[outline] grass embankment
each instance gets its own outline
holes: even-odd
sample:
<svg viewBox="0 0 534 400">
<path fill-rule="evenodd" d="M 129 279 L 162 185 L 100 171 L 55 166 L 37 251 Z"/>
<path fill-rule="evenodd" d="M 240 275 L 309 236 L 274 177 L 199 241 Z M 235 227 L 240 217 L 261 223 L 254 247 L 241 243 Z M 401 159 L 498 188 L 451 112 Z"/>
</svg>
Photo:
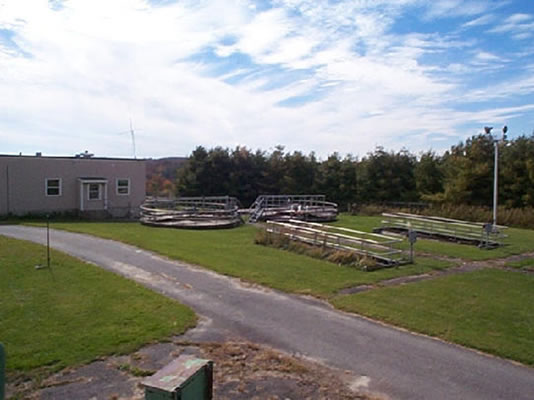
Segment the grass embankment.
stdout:
<svg viewBox="0 0 534 400">
<path fill-rule="evenodd" d="M 46 263 L 46 247 L 28 242 L 7 238 L 0 235 L 0 339 L 6 347 L 8 373 L 26 373 L 33 369 L 53 371 L 69 366 L 88 362 L 103 355 L 129 353 L 146 343 L 163 339 L 175 334 L 179 334 L 195 324 L 196 318 L 190 309 L 119 276 L 56 251 L 52 251 L 52 270 L 43 269 L 35 270 L 36 265 Z"/>
<path fill-rule="evenodd" d="M 452 264 L 427 258 L 419 258 L 416 264 L 370 272 L 366 272 L 297 254 L 291 252 L 254 244 L 254 238 L 257 228 L 249 225 L 229 230 L 186 230 L 148 227 L 137 223 L 109 223 L 87 222 L 65 223 L 51 223 L 52 228 L 91 234 L 100 237 L 117 240 L 159 253 L 172 258 L 200 265 L 220 273 L 233 276 L 288 292 L 311 294 L 320 297 L 329 297 L 341 289 L 362 284 L 376 283 L 382 280 L 401 276 L 424 273 L 436 269 L 441 269 L 451 266 Z"/>
<path fill-rule="evenodd" d="M 414 246 L 415 252 L 459 258 L 470 260 L 484 260 L 507 257 L 511 255 L 534 251 L 534 230 L 510 228 L 503 232 L 509 236 L 503 240 L 504 246 L 492 250 L 481 249 L 473 245 L 458 244 L 450 242 L 445 242 L 434 240 L 423 239 L 419 238 Z M 378 216 L 351 216 L 343 213 L 335 224 L 336 225 L 369 232 L 375 227 L 379 227 L 381 223 L 382 217 Z M 406 243 L 402 247 L 409 248 Z"/>
<path fill-rule="evenodd" d="M 437 337 L 534 366 L 534 311 L 532 307 L 534 303 L 534 276 L 499 270 L 489 269 L 458 275 L 454 275 L 420 283 L 382 289 L 358 294 L 339 297 L 332 301 L 335 306 L 344 310 L 361 314 L 412 330 Z"/>
</svg>

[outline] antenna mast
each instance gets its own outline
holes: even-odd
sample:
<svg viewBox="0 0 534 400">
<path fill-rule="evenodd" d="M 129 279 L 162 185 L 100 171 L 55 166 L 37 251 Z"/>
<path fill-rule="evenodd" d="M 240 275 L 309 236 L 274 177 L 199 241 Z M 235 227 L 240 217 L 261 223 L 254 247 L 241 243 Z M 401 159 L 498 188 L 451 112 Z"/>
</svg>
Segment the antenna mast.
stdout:
<svg viewBox="0 0 534 400">
<path fill-rule="evenodd" d="M 136 159 L 136 154 L 135 137 L 132 123 L 132 119 L 130 117 L 130 130 L 132 142 L 133 152 L 134 159 Z"/>
</svg>

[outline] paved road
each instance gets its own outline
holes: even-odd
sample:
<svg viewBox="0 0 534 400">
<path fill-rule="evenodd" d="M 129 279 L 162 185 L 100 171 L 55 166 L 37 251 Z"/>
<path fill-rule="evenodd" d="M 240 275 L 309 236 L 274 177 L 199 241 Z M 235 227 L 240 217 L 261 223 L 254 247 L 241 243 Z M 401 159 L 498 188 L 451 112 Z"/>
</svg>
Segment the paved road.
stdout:
<svg viewBox="0 0 534 400">
<path fill-rule="evenodd" d="M 238 336 L 322 361 L 333 366 L 353 371 L 363 388 L 367 385 L 368 390 L 385 394 L 393 399 L 534 399 L 534 369 L 521 366 L 436 340 L 385 326 L 359 317 L 338 312 L 318 301 L 242 284 L 237 280 L 221 276 L 206 270 L 163 258 L 149 252 L 116 242 L 83 235 L 51 230 L 52 247 L 121 274 L 189 305 L 198 313 L 208 318 L 214 329 L 224 329 Z M 45 230 L 38 228 L 0 225 L 0 234 L 42 243 L 46 241 Z"/>
</svg>

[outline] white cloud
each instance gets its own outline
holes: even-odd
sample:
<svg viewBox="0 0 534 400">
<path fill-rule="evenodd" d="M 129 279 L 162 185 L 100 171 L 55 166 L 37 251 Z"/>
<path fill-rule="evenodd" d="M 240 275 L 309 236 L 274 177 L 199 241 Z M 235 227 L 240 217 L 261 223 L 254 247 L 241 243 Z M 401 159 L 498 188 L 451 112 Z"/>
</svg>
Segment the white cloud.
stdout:
<svg viewBox="0 0 534 400">
<path fill-rule="evenodd" d="M 486 87 L 469 91 L 462 99 L 462 101 L 477 101 L 486 100 L 484 101 L 512 98 L 516 98 L 519 96 L 533 95 L 534 91 L 534 76 L 532 76 L 532 67 L 530 71 L 521 76 L 502 83 L 496 83 L 489 82 Z"/>
<path fill-rule="evenodd" d="M 476 54 L 476 58 L 480 60 L 487 61 L 496 61 L 501 60 L 501 58 L 491 53 L 483 51 L 481 51 Z"/>
<path fill-rule="evenodd" d="M 493 8 L 490 2 L 477 0 L 431 0 L 426 2 L 427 8 L 427 18 L 433 19 L 443 17 L 450 17 L 467 16 L 469 17 L 479 15 Z"/>
<path fill-rule="evenodd" d="M 421 6 L 421 0 L 373 1 L 281 0 L 271 9 L 257 11 L 252 2 L 223 0 L 185 1 L 154 6 L 142 0 L 92 1 L 72 0 L 56 11 L 42 1 L 30 8 L 15 0 L 0 4 L 0 27 L 14 32 L 13 40 L 29 56 L 25 57 L 5 45 L 0 54 L 0 141 L 7 151 L 44 152 L 50 154 L 72 154 L 86 149 L 100 155 L 131 156 L 130 137 L 118 133 L 128 129 L 128 120 L 132 116 L 137 134 L 138 154 L 142 156 L 184 155 L 200 144 L 209 147 L 242 145 L 267 149 L 283 143 L 291 150 L 317 151 L 321 156 L 336 151 L 362 154 L 378 145 L 408 147 L 414 150 L 432 147 L 433 132 L 445 137 L 458 137 L 460 124 L 531 111 L 529 107 L 475 112 L 459 112 L 450 103 L 466 87 L 457 75 L 471 71 L 474 63 L 493 65 L 506 63 L 508 59 L 488 49 L 475 49 L 473 40 L 437 33 L 393 33 L 395 22 L 406 10 Z M 464 10 L 459 1 L 428 2 L 433 17 L 452 14 L 470 16 L 485 9 L 482 2 L 468 2 Z M 527 76 L 513 81 L 512 86 L 496 85 L 495 97 L 532 93 L 534 85 Z M 423 61 L 426 57 L 436 57 L 457 48 L 472 56 L 472 60 L 442 64 Z M 399 143 L 399 132 L 425 139 L 412 143 Z M 483 99 L 488 89 L 470 92 L 466 98 Z M 224 62 L 237 55 L 244 57 L 243 63 L 229 66 Z M 525 17 L 515 16 L 506 23 L 529 24 Z M 298 104 L 298 97 L 309 97 L 311 101 Z M 486 23 L 478 17 L 470 26 Z"/>
<path fill-rule="evenodd" d="M 471 20 L 463 24 L 462 26 L 466 28 L 474 27 L 478 26 L 487 25 L 491 23 L 496 19 L 495 15 L 491 14 L 486 14 Z"/>
<path fill-rule="evenodd" d="M 508 60 L 502 57 L 487 51 L 482 50 L 478 49 L 474 54 L 474 56 L 469 65 L 473 67 L 472 71 L 478 71 L 479 74 L 483 71 L 488 71 L 502 69 L 508 62 Z"/>
<path fill-rule="evenodd" d="M 488 31 L 490 33 L 509 33 L 514 39 L 521 40 L 533 37 L 534 25 L 534 16 L 529 14 L 517 13 L 506 18 L 503 22 L 499 22 L 496 26 Z"/>
<path fill-rule="evenodd" d="M 528 14 L 517 13 L 508 17 L 505 22 L 511 24 L 515 24 L 527 22 L 532 20 L 532 16 Z"/>
</svg>

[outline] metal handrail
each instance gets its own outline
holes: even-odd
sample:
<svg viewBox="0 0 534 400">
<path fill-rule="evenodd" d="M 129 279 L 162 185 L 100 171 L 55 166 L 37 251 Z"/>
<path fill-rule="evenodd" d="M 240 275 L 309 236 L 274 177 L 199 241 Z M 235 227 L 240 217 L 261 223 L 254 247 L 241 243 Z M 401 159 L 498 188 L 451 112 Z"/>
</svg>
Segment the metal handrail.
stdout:
<svg viewBox="0 0 534 400">
<path fill-rule="evenodd" d="M 326 225 L 293 220 L 288 222 L 267 221 L 265 230 L 270 233 L 286 236 L 291 240 L 301 241 L 315 246 L 326 247 L 351 252 L 363 256 L 374 258 L 382 264 L 391 265 L 398 265 L 401 260 L 402 250 L 394 248 L 393 246 L 402 242 L 402 239 L 395 238 L 384 235 L 380 235 L 343 228 L 344 233 L 331 232 L 331 230 L 339 228 Z M 377 239 L 383 239 L 382 241 L 369 239 L 365 237 L 367 235 L 373 236 Z"/>
<path fill-rule="evenodd" d="M 493 246 L 500 245 L 499 240 L 508 236 L 501 232 L 508 227 L 504 226 L 498 226 L 496 231 L 493 226 L 490 232 L 487 229 L 487 224 L 433 216 L 425 216 L 403 213 L 383 213 L 382 216 L 386 218 L 381 222 L 382 229 L 395 228 L 406 231 L 410 230 L 425 234 L 456 240 L 463 240 L 478 243 L 482 245 L 489 245 Z"/>
</svg>

